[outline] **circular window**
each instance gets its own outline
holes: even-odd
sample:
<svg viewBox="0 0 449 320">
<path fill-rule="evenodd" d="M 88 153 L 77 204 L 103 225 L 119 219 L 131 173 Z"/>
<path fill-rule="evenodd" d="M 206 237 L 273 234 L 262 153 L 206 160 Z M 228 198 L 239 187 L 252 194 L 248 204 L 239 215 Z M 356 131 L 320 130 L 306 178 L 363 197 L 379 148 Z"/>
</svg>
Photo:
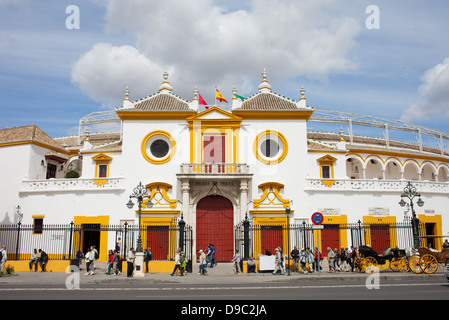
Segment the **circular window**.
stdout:
<svg viewBox="0 0 449 320">
<path fill-rule="evenodd" d="M 176 144 L 174 140 L 170 134 L 164 131 L 155 131 L 146 135 L 142 142 L 141 147 L 142 154 L 147 161 L 153 164 L 163 164 L 171 160 L 176 150 Z"/>
<path fill-rule="evenodd" d="M 287 142 L 285 138 L 282 134 L 277 131 L 271 130 L 267 130 L 260 133 L 256 138 L 254 142 L 254 152 L 257 159 L 263 163 L 269 165 L 280 163 L 287 155 L 288 147 Z"/>
<path fill-rule="evenodd" d="M 153 142 L 152 142 L 150 146 L 150 150 L 152 155 L 158 158 L 162 158 L 166 156 L 168 154 L 169 150 L 169 144 L 165 141 L 161 139 L 158 139 Z"/>
</svg>

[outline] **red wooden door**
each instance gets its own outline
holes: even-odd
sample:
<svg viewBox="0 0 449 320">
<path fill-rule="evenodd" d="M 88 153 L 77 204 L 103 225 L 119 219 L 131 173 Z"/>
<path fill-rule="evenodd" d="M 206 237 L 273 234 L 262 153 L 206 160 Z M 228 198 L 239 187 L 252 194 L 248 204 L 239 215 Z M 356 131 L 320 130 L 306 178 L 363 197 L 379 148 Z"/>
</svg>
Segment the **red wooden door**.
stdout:
<svg viewBox="0 0 449 320">
<path fill-rule="evenodd" d="M 205 135 L 203 138 L 204 143 L 203 152 L 203 163 L 225 163 L 225 135 Z"/>
<path fill-rule="evenodd" d="M 169 244 L 169 226 L 148 226 L 147 231 L 147 248 L 151 248 L 153 255 L 153 260 L 168 260 Z"/>
<path fill-rule="evenodd" d="M 385 251 L 390 245 L 390 234 L 389 225 L 370 225 L 371 239 L 371 248 L 376 251 L 379 255 L 383 255 Z"/>
<path fill-rule="evenodd" d="M 200 200 L 197 205 L 196 216 L 196 248 L 197 252 L 201 249 L 206 252 L 209 243 L 214 245 L 215 251 L 215 260 L 218 262 L 231 262 L 233 255 L 234 239 L 233 205 L 229 200 L 221 196 L 213 196 L 208 196 Z"/>
<path fill-rule="evenodd" d="M 283 246 L 283 235 L 282 233 L 283 227 L 280 225 L 276 226 L 260 226 L 261 234 L 260 232 L 261 240 L 261 254 L 265 254 L 267 249 L 273 256 L 276 252 L 276 248 L 279 247 L 284 251 Z"/>
<path fill-rule="evenodd" d="M 339 229 L 338 225 L 327 224 L 323 224 L 324 228 L 321 232 L 321 249 L 322 253 L 326 256 L 328 252 L 327 249 L 329 246 L 332 250 L 336 249 L 340 252 L 339 237 Z"/>
</svg>

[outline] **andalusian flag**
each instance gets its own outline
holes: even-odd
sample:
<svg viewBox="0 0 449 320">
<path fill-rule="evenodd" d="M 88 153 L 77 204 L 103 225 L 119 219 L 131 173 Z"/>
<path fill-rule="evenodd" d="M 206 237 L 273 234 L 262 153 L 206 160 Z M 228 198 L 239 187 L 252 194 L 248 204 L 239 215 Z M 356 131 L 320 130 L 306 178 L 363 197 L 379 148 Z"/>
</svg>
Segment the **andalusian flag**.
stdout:
<svg viewBox="0 0 449 320">
<path fill-rule="evenodd" d="M 218 89 L 216 89 L 216 99 L 220 101 L 220 102 L 224 102 L 228 103 L 228 102 L 222 95 Z"/>
<path fill-rule="evenodd" d="M 242 101 L 244 101 L 245 97 L 235 94 L 235 97 L 241 100 Z"/>
</svg>

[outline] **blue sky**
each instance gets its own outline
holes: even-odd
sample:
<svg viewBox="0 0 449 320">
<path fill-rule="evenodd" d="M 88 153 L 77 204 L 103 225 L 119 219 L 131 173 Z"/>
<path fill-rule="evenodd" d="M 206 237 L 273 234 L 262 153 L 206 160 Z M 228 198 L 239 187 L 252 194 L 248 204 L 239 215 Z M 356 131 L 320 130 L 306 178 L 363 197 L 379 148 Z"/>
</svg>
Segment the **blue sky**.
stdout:
<svg viewBox="0 0 449 320">
<path fill-rule="evenodd" d="M 449 108 L 449 25 L 447 18 L 449 3 L 444 0 L 434 0 L 430 6 L 421 1 L 382 1 L 342 0 L 292 1 L 274 0 L 230 1 L 197 0 L 193 3 L 179 0 L 152 1 L 84 0 L 0 0 L 0 77 L 1 109 L 0 128 L 36 124 L 52 137 L 76 134 L 80 118 L 92 112 L 110 109 L 121 105 L 125 88 L 129 86 L 131 99 L 135 100 L 156 92 L 163 79 L 163 71 L 169 71 L 173 92 L 191 101 L 195 85 L 207 102 L 212 103 L 215 85 L 230 102 L 234 84 L 240 95 L 248 96 L 256 92 L 263 68 L 267 69 L 269 81 L 274 91 L 293 99 L 299 99 L 301 84 L 306 88 L 307 103 L 316 109 L 341 111 L 404 120 L 448 132 Z M 66 29 L 66 7 L 74 4 L 80 8 L 80 29 Z M 379 7 L 379 30 L 366 29 L 366 9 L 370 4 Z"/>
</svg>

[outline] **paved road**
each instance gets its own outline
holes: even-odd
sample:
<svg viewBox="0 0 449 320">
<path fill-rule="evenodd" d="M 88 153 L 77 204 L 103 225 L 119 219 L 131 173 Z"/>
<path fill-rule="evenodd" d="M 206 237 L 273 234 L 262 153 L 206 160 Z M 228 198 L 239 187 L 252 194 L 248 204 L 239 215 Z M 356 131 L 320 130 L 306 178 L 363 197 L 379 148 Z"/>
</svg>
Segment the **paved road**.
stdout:
<svg viewBox="0 0 449 320">
<path fill-rule="evenodd" d="M 319 300 L 377 300 L 449 300 L 449 283 L 444 278 L 442 269 L 433 275 L 417 275 L 410 273 L 404 274 L 387 271 L 383 271 L 372 275 L 356 273 L 329 273 L 311 274 L 273 275 L 269 273 L 233 275 L 229 265 L 221 264 L 217 268 L 211 269 L 206 277 L 193 273 L 182 277 L 151 273 L 144 278 L 128 278 L 124 275 L 115 276 L 107 275 L 100 269 L 95 276 L 86 276 L 82 273 L 47 273 L 21 272 L 13 276 L 0 278 L 0 300 L 38 299 L 43 300 L 133 300 L 236 301 L 254 301 Z"/>
</svg>

